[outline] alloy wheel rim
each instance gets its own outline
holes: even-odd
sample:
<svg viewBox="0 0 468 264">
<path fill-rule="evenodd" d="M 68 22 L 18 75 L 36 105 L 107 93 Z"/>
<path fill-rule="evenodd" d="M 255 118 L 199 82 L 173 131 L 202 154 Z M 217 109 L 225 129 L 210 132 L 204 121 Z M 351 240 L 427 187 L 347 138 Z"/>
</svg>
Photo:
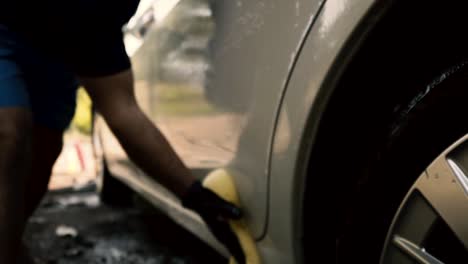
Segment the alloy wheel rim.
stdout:
<svg viewBox="0 0 468 264">
<path fill-rule="evenodd" d="M 393 264 L 418 263 L 431 264 L 450 263 L 455 256 L 468 256 L 468 134 L 447 149 L 432 162 L 419 177 L 408 193 L 395 217 L 388 233 L 381 259 L 381 264 Z M 437 231 L 437 235 L 433 234 Z"/>
</svg>

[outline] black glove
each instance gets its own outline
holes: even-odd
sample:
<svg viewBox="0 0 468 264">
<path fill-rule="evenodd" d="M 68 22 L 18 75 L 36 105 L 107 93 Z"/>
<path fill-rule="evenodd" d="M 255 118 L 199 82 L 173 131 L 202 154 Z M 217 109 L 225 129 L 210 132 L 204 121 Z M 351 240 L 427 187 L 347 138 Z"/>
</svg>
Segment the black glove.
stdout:
<svg viewBox="0 0 468 264">
<path fill-rule="evenodd" d="M 182 199 L 183 206 L 196 212 L 200 215 L 216 238 L 223 244 L 224 244 L 238 263 L 243 264 L 245 263 L 245 256 L 237 237 L 232 230 L 228 222 L 229 219 L 239 220 L 242 216 L 241 210 L 233 204 L 226 201 L 210 190 L 202 186 L 201 182 L 197 181 L 191 186 Z"/>
</svg>

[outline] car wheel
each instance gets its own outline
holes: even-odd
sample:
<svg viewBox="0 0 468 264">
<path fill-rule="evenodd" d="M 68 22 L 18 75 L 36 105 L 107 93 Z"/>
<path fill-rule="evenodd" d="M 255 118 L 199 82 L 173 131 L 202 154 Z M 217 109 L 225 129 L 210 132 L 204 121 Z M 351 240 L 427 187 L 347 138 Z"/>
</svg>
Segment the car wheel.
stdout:
<svg viewBox="0 0 468 264">
<path fill-rule="evenodd" d="M 345 227 L 337 242 L 336 263 L 458 263 L 468 261 L 468 95 L 468 68 L 463 64 L 452 68 L 429 85 L 406 106 L 400 108 L 383 146 L 375 158 L 374 166 L 369 173 L 359 179 L 359 192 L 354 199 L 352 208 L 347 214 Z"/>
</svg>

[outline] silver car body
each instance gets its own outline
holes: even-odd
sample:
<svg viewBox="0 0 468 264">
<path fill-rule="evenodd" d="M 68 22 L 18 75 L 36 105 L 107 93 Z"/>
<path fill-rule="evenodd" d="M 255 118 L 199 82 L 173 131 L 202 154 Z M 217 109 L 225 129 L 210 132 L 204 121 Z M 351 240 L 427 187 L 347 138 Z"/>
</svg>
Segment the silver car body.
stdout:
<svg viewBox="0 0 468 264">
<path fill-rule="evenodd" d="M 200 177 L 217 168 L 228 168 L 235 178 L 251 233 L 255 238 L 264 263 L 300 263 L 302 259 L 302 213 L 308 155 L 313 147 L 315 133 L 321 116 L 334 87 L 334 76 L 339 74 L 339 63 L 345 64 L 346 56 L 339 56 L 346 47 L 353 53 L 348 41 L 361 21 L 368 13 L 375 1 L 319 0 L 272 1 L 220 0 L 209 2 L 205 0 L 143 1 L 138 12 L 126 28 L 127 50 L 132 57 L 136 78 L 136 92 L 141 106 L 166 135 L 186 164 Z M 182 208 L 178 200 L 166 190 L 132 165 L 102 120 L 98 118 L 96 124 L 96 143 L 103 154 L 113 175 L 122 180 L 183 226 L 224 254 L 226 250 L 216 242 L 202 222 L 196 215 Z"/>
</svg>

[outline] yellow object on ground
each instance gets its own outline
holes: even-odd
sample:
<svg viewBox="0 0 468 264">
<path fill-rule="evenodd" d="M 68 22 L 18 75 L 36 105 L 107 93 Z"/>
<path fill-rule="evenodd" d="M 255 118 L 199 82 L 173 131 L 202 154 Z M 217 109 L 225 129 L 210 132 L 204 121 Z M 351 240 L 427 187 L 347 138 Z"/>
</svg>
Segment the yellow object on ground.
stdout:
<svg viewBox="0 0 468 264">
<path fill-rule="evenodd" d="M 223 169 L 219 169 L 212 172 L 204 179 L 203 184 L 204 187 L 208 188 L 224 199 L 234 204 L 239 207 L 241 207 L 239 197 L 233 180 L 231 176 L 227 171 Z M 249 232 L 247 227 L 243 220 L 234 220 L 229 222 L 232 229 L 237 236 L 246 257 L 246 264 L 261 264 L 260 260 L 255 243 L 252 237 Z M 231 256 L 230 264 L 235 264 L 236 262 Z"/>
</svg>

